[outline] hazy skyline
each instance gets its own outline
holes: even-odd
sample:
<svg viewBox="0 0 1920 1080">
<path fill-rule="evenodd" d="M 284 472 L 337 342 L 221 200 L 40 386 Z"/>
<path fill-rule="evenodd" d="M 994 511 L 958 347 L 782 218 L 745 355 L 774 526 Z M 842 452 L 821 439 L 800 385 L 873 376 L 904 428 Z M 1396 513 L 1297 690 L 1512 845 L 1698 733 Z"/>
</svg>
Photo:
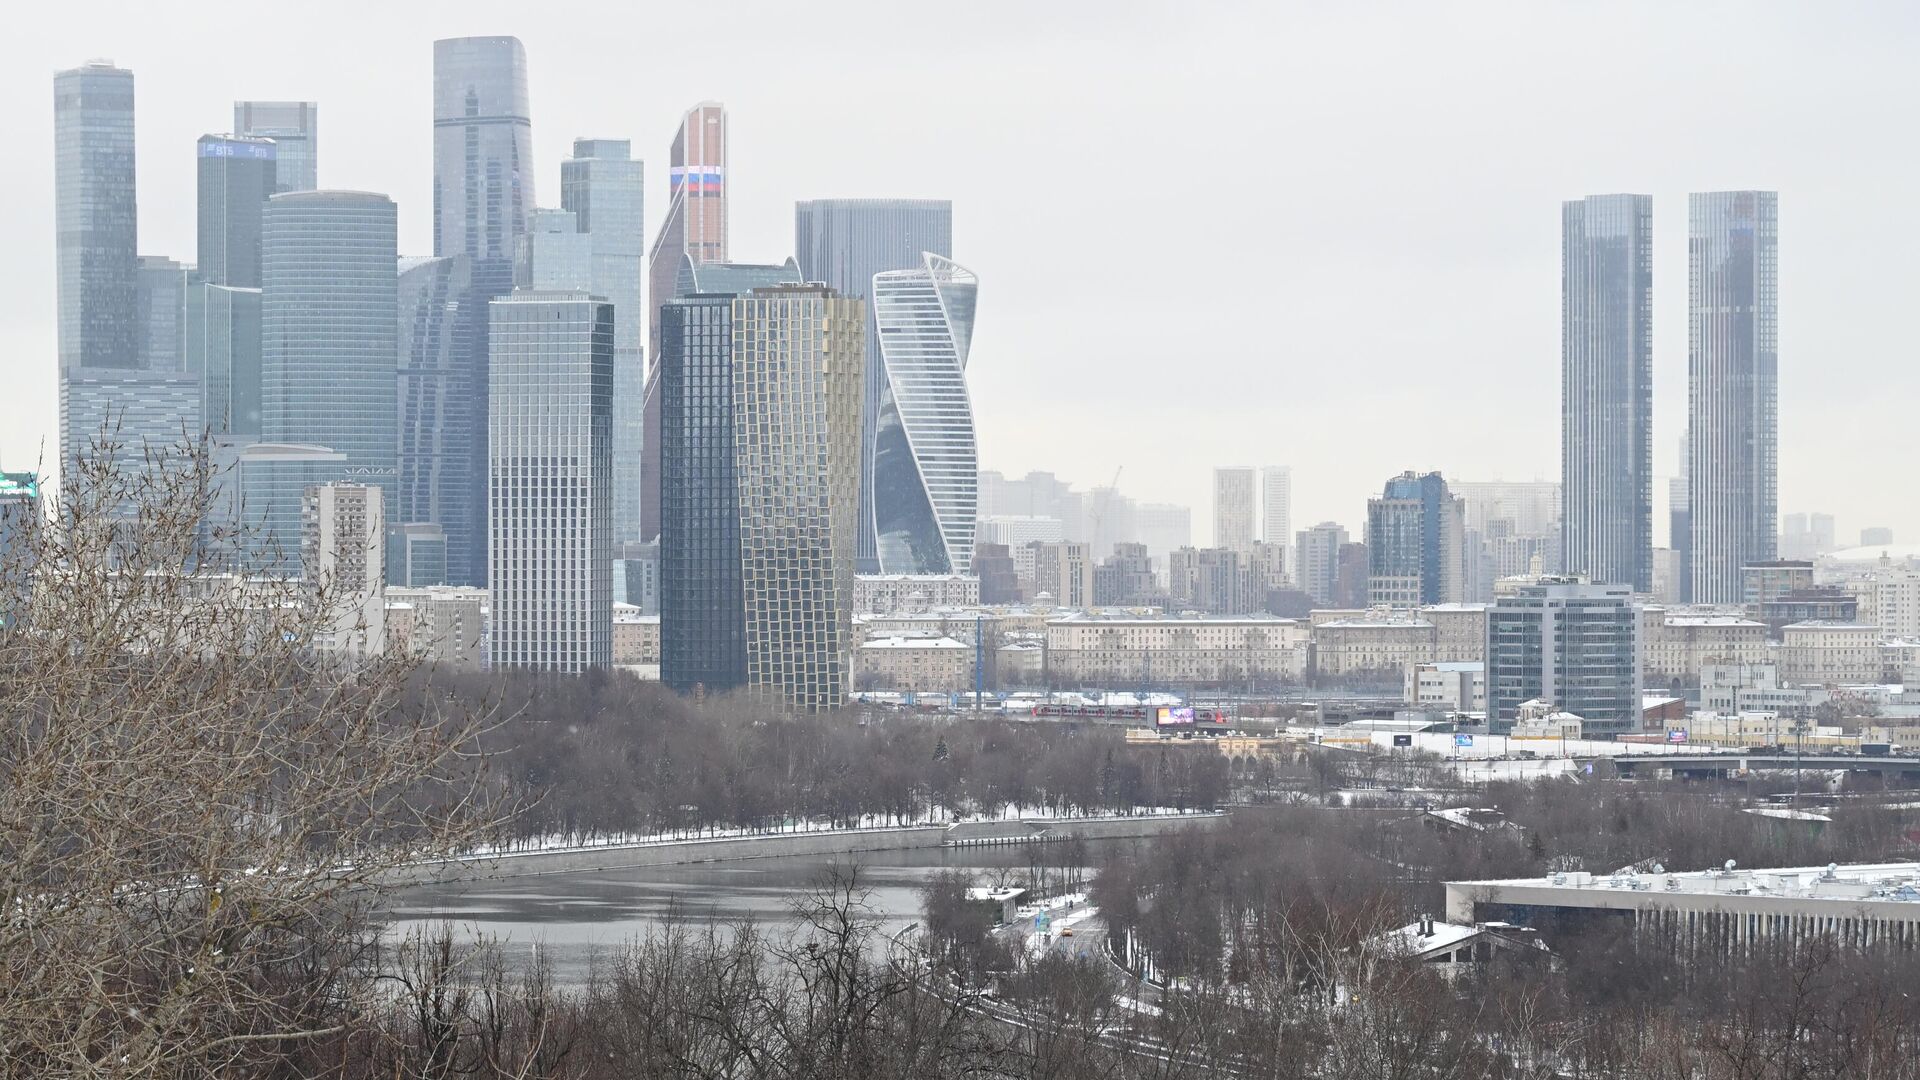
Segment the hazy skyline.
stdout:
<svg viewBox="0 0 1920 1080">
<path fill-rule="evenodd" d="M 962 16 L 879 3 L 737 4 L 719 22 L 705 11 L 579 3 L 562 20 L 515 3 L 429 7 L 341 3 L 300 10 L 88 4 L 89 19 L 36 7 L 0 48 L 15 168 L 0 177 L 0 198 L 22 234 L 0 257 L 0 340 L 17 388 L 0 407 L 0 464 L 16 470 L 56 456 L 52 73 L 100 56 L 136 73 L 141 254 L 193 258 L 195 139 L 229 129 L 236 99 L 316 100 L 321 106 L 320 185 L 389 193 L 398 204 L 402 254 L 431 253 L 432 40 L 455 35 L 514 34 L 527 46 L 538 189 L 557 207 L 559 167 L 576 136 L 630 139 L 647 168 L 648 236 L 665 210 L 667 148 L 681 113 L 708 98 L 729 108 L 731 256 L 774 263 L 791 254 L 795 200 L 843 196 L 953 199 L 954 257 L 981 275 L 982 306 L 969 369 L 983 469 L 1048 469 L 1088 490 L 1125 466 L 1121 490 L 1141 500 L 1186 503 L 1207 540 L 1213 465 L 1293 465 L 1295 528 L 1331 518 L 1355 530 L 1385 478 L 1410 468 L 1468 481 L 1559 476 L 1560 203 L 1594 193 L 1653 195 L 1655 522 L 1686 415 L 1686 194 L 1740 188 L 1778 190 L 1780 209 L 1780 510 L 1834 513 L 1843 543 L 1871 524 L 1920 542 L 1901 437 L 1920 382 L 1900 312 L 1920 275 L 1897 252 L 1919 223 L 1907 107 L 1920 89 L 1909 55 L 1920 14 L 1903 5 L 1321 5 L 974 4 Z"/>
</svg>

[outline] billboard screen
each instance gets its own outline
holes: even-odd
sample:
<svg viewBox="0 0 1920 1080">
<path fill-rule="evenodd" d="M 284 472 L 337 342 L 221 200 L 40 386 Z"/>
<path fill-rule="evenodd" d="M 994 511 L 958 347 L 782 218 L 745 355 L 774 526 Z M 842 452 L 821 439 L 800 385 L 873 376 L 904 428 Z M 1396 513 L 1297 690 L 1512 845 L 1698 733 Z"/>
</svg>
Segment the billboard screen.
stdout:
<svg viewBox="0 0 1920 1080">
<path fill-rule="evenodd" d="M 1161 706 L 1156 711 L 1156 722 L 1159 727 L 1189 727 L 1195 725 L 1195 710 L 1191 707 L 1169 707 Z"/>
</svg>

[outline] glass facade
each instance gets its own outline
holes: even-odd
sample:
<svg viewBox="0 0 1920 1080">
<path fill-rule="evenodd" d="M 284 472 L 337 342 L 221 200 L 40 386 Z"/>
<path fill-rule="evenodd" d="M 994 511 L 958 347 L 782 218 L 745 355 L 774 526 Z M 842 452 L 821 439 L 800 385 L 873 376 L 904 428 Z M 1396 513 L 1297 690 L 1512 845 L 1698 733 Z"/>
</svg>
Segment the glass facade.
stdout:
<svg viewBox="0 0 1920 1080">
<path fill-rule="evenodd" d="M 1605 736 L 1637 730 L 1641 724 L 1639 614 L 1633 603 L 1630 585 L 1596 584 L 1573 578 L 1547 578 L 1497 600 L 1488 610 L 1486 678 L 1490 730 L 1500 733 L 1510 730 L 1522 704 L 1536 699 L 1583 718 L 1583 734 Z"/>
<path fill-rule="evenodd" d="M 733 302 L 734 441 L 739 505 L 743 594 L 746 615 L 747 685 L 755 695 L 808 711 L 836 708 L 845 702 L 850 683 L 860 424 L 864 362 L 865 303 L 815 285 L 765 287 Z"/>
<path fill-rule="evenodd" d="M 735 467 L 732 296 L 686 296 L 660 308 L 658 380 L 662 518 L 659 542 L 662 681 L 679 692 L 722 692 L 746 684 L 746 629 L 740 541 L 740 508 Z"/>
<path fill-rule="evenodd" d="M 60 453 L 62 461 L 73 461 L 100 431 L 99 420 L 121 402 L 102 402 L 98 396 L 109 391 L 112 379 L 94 372 L 135 371 L 142 365 L 144 322 L 140 316 L 135 183 L 134 73 L 96 61 L 54 76 L 56 266 L 58 357 L 61 376 L 84 379 L 84 387 L 61 387 Z M 68 411 L 68 403 L 87 407 L 84 415 Z M 139 411 L 143 403 L 128 401 L 125 405 Z"/>
<path fill-rule="evenodd" d="M 436 256 L 466 255 L 471 293 L 460 309 L 472 322 L 455 340 L 463 352 L 447 390 L 455 401 L 448 406 L 449 431 L 440 440 L 449 446 L 455 431 L 469 434 L 472 441 L 445 459 L 442 482 L 459 493 L 442 505 L 456 513 L 435 521 L 448 531 L 452 574 L 457 584 L 484 585 L 488 566 L 486 555 L 488 334 L 487 302 L 513 290 L 515 252 L 536 204 L 527 69 L 524 47 L 515 37 L 445 38 L 434 43 L 434 161 L 433 206 Z"/>
<path fill-rule="evenodd" d="M 473 331 L 470 261 L 464 254 L 435 258 L 407 258 L 399 261 L 397 282 L 398 388 L 398 498 L 392 517 L 398 524 L 435 523 L 445 530 L 449 571 L 472 564 L 474 539 L 484 526 L 484 505 L 474 506 L 466 486 L 471 448 L 479 440 L 472 429 L 481 419 L 472 412 L 473 396 L 465 390 L 470 346 L 464 338 Z M 466 527 L 448 528 L 448 522 L 466 522 Z"/>
<path fill-rule="evenodd" d="M 652 309 L 654 356 L 659 354 L 658 324 L 660 306 L 682 294 L 674 288 L 683 254 L 697 263 L 728 261 L 727 181 L 727 119 L 723 104 L 705 101 L 685 113 L 671 147 L 669 175 L 669 202 L 663 222 L 649 255 L 649 303 Z"/>
<path fill-rule="evenodd" d="M 880 570 L 888 574 L 970 574 L 978 496 L 978 454 L 966 373 L 977 299 L 977 278 L 969 271 L 938 255 L 926 254 L 922 269 L 876 273 L 872 281 L 871 306 L 887 383 L 878 417 L 873 462 L 874 512 Z"/>
<path fill-rule="evenodd" d="M 1739 603 L 1741 566 L 1774 559 L 1777 547 L 1777 193 L 1766 191 L 1695 193 L 1689 196 L 1689 506 L 1691 601 L 1697 603 Z"/>
<path fill-rule="evenodd" d="M 198 264 L 196 269 L 199 279 L 212 284 L 248 287 L 260 287 L 261 232 L 265 202 L 275 191 L 276 144 L 271 140 L 208 135 L 197 140 L 198 187 Z"/>
<path fill-rule="evenodd" d="M 201 425 L 212 434 L 246 442 L 262 436 L 262 290 L 196 283 L 188 288 L 186 311 L 186 351 L 193 369 L 201 381 Z"/>
<path fill-rule="evenodd" d="M 614 468 L 614 531 L 617 542 L 640 541 L 641 462 L 644 444 L 644 417 L 646 322 L 642 283 L 646 252 L 643 219 L 644 197 L 644 163 L 631 158 L 628 140 L 575 139 L 572 158 L 561 163 L 562 209 L 575 213 L 579 231 L 591 237 L 590 291 L 615 305 Z"/>
<path fill-rule="evenodd" d="M 316 190 L 319 186 L 317 180 L 317 103 L 297 101 L 236 101 L 234 108 L 233 132 L 242 137 L 271 139 L 276 146 L 275 192 Z"/>
<path fill-rule="evenodd" d="M 1562 562 L 1569 572 L 1649 591 L 1652 571 L 1651 352 L 1652 216 L 1650 195 L 1597 195 L 1563 204 L 1563 318 L 1562 322 L 1563 468 Z"/>
<path fill-rule="evenodd" d="M 612 664 L 612 605 L 611 462 L 614 318 L 612 305 L 581 292 L 525 291 L 490 302 L 488 513 L 491 617 L 488 659 L 493 666 L 574 672 Z"/>
<path fill-rule="evenodd" d="M 952 259 L 952 204 L 946 200 L 885 199 L 824 199 L 796 203 L 795 252 L 805 280 L 823 282 L 849 298 L 867 298 L 876 273 L 922 268 L 925 253 Z M 883 405 L 888 393 L 886 368 L 879 349 L 879 336 L 870 320 L 867 329 L 865 397 L 862 407 L 859 567 L 861 573 L 880 573 L 874 485 L 875 451 Z"/>
<path fill-rule="evenodd" d="M 161 256 L 141 256 L 138 260 L 138 282 L 137 307 L 140 324 L 141 369 L 150 371 L 176 373 L 191 369 L 185 357 L 182 324 L 188 276 L 186 269 L 175 260 Z"/>
<path fill-rule="evenodd" d="M 342 472 L 288 477 L 273 490 L 275 536 L 284 551 L 297 552 L 297 536 L 276 531 L 298 523 L 297 509 L 306 484 L 339 480 L 380 485 L 388 493 L 397 488 L 397 246 L 395 204 L 383 194 L 316 190 L 278 194 L 269 200 L 263 224 L 261 422 L 263 442 L 325 448 L 345 456 Z"/>
<path fill-rule="evenodd" d="M 1450 493 L 1441 473 L 1407 473 L 1388 480 L 1381 498 L 1368 500 L 1367 545 L 1369 563 L 1368 602 L 1375 606 L 1408 607 L 1461 601 L 1464 588 L 1464 503 Z"/>
</svg>

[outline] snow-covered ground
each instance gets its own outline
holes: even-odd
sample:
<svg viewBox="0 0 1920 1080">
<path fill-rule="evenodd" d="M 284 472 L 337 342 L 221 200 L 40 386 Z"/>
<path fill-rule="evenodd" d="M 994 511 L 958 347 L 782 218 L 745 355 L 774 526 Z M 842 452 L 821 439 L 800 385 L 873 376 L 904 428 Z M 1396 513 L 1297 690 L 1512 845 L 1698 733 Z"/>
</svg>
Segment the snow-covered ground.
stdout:
<svg viewBox="0 0 1920 1080">
<path fill-rule="evenodd" d="M 1710 746 L 1681 743 L 1646 743 L 1548 738 L 1520 738 L 1501 735 L 1470 735 L 1470 745 L 1459 745 L 1452 733 L 1412 733 L 1412 748 L 1393 746 L 1395 731 L 1351 731 L 1335 728 L 1293 729 L 1318 735 L 1323 745 L 1362 748 L 1370 746 L 1388 750 L 1414 751 L 1459 760 L 1481 760 L 1519 757 L 1530 754 L 1539 759 L 1579 759 L 1644 754 L 1732 752 Z"/>
</svg>

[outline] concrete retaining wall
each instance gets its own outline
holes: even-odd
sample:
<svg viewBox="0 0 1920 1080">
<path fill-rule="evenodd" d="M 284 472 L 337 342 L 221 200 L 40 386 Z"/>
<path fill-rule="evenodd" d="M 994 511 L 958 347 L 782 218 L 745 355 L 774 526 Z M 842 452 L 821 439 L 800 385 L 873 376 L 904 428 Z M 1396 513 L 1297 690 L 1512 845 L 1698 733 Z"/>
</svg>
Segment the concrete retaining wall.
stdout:
<svg viewBox="0 0 1920 1080">
<path fill-rule="evenodd" d="M 963 822 L 950 826 L 913 826 L 761 835 L 508 854 L 420 866 L 396 876 L 396 885 L 472 878 L 500 878 L 791 856 L 852 854 L 867 851 L 1024 843 L 1031 839 L 1047 842 L 1076 837 L 1099 839 L 1149 836 L 1220 822 L 1224 814 Z"/>
</svg>

